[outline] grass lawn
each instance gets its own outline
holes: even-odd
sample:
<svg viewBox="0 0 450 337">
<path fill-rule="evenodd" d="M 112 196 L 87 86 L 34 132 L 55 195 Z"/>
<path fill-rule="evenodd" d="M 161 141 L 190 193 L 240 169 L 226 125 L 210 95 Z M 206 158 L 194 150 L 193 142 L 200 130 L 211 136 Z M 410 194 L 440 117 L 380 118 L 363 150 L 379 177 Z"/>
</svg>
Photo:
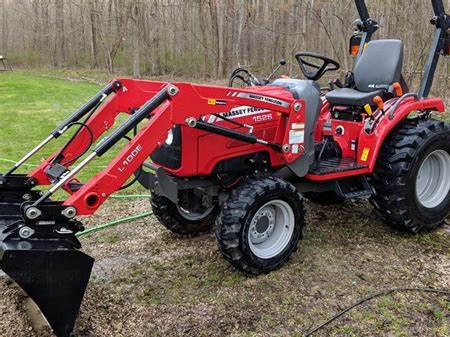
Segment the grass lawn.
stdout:
<svg viewBox="0 0 450 337">
<path fill-rule="evenodd" d="M 304 239 L 288 264 L 276 272 L 256 277 L 249 277 L 235 271 L 219 254 L 213 233 L 197 238 L 180 238 L 167 231 L 152 216 L 81 238 L 85 252 L 97 260 L 76 328 L 76 337 L 275 337 L 302 337 L 302 333 L 355 301 L 379 290 L 394 287 L 415 287 L 450 288 L 450 227 L 415 236 L 395 232 L 377 218 L 368 202 L 362 200 L 326 207 L 307 202 L 307 226 Z M 0 73 L 0 173 L 11 165 L 3 160 L 16 160 L 52 130 L 58 122 L 94 94 L 100 86 L 96 81 L 79 81 L 80 76 L 61 71 L 48 73 L 18 71 L 14 73 Z M 331 337 L 365 336 L 420 337 L 450 337 L 450 302 L 449 297 L 416 293 L 402 293 L 377 299 L 358 308 L 314 336 Z M 50 337 L 29 329 L 30 323 L 22 310 L 23 298 L 4 278 L 0 278 L 0 337 Z M 103 206 L 95 216 L 83 219 L 88 227 L 149 210 L 148 200 L 111 200 Z M 63 141 L 58 141 L 29 163 L 35 164 Z M 104 165 L 108 158 L 94 162 L 94 166 Z M 99 168 L 90 168 L 81 177 L 95 172 Z M 101 74 L 99 83 L 107 79 Z M 70 81 L 55 77 L 71 77 Z"/>
<path fill-rule="evenodd" d="M 54 78 L 41 76 L 23 71 L 7 72 L 0 74 L 0 114 L 1 118 L 0 129 L 0 172 L 8 168 L 11 164 L 5 160 L 17 160 L 34 146 L 49 135 L 49 134 L 61 121 L 98 91 L 100 87 L 98 85 L 86 82 L 75 82 Z M 57 143 L 62 144 L 63 138 L 49 146 L 34 158 L 30 160 L 30 164 L 38 164 L 40 160 L 51 154 Z"/>
<path fill-rule="evenodd" d="M 20 71 L 0 73 L 0 114 L 1 118 L 0 127 L 0 172 L 3 172 L 41 141 L 46 138 L 54 128 L 101 89 L 108 81 L 108 75 L 92 73 L 77 73 L 58 71 L 46 72 Z M 64 144 L 74 132 L 69 130 L 66 134 L 51 143 L 28 162 L 19 172 L 23 172 L 35 166 Z M 113 150 L 102 158 L 96 160 L 78 176 L 82 179 L 87 179 L 104 167 L 122 147 L 117 145 L 117 149 Z M 127 116 L 119 117 L 120 121 L 124 120 Z M 78 127 L 74 126 L 73 131 Z"/>
</svg>

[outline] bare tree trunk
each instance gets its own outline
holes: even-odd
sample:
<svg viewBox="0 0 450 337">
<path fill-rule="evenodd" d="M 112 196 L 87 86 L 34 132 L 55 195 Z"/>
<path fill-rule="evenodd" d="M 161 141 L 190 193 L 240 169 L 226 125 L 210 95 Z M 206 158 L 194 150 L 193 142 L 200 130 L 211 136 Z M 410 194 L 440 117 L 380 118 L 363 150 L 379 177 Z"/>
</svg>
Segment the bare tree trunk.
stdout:
<svg viewBox="0 0 450 337">
<path fill-rule="evenodd" d="M 139 19 L 140 15 L 139 7 L 139 3 L 136 1 L 133 5 L 132 9 L 133 27 L 133 51 L 132 49 L 133 57 L 133 75 L 136 79 L 141 77 L 140 68 L 140 45 L 139 41 L 140 21 Z"/>
<path fill-rule="evenodd" d="M 221 10 L 219 4 L 221 0 L 210 0 L 210 7 L 211 15 L 213 26 L 213 30 L 215 34 L 215 38 L 214 39 L 215 43 L 216 55 L 216 77 L 220 77 L 223 72 L 223 65 L 222 61 L 223 53 L 223 46 L 222 31 L 223 19 L 219 13 Z"/>
<path fill-rule="evenodd" d="M 91 32 L 91 51 L 92 67 L 94 68 L 98 68 L 99 66 L 98 40 L 97 23 L 96 4 L 96 0 L 90 0 L 90 7 L 89 5 L 90 10 Z"/>
<path fill-rule="evenodd" d="M 1 48 L 0 52 L 5 53 L 7 53 L 8 49 L 8 26 L 7 15 L 8 15 L 7 11 L 6 0 L 0 0 L 0 7 L 2 15 L 1 20 L 2 18 L 2 23 L 1 28 L 2 26 L 1 43 Z"/>
<path fill-rule="evenodd" d="M 203 46 L 203 74 L 205 77 L 208 73 L 209 56 L 208 47 L 208 40 L 207 29 L 208 25 L 207 20 L 207 12 L 205 8 L 207 4 L 202 0 L 200 0 L 198 4 L 199 8 L 199 13 L 198 11 L 201 34 L 201 38 Z"/>
<path fill-rule="evenodd" d="M 56 31 L 55 40 L 55 51 L 54 66 L 63 66 L 65 59 L 65 45 L 64 22 L 64 0 L 55 0 L 55 27 Z"/>
</svg>

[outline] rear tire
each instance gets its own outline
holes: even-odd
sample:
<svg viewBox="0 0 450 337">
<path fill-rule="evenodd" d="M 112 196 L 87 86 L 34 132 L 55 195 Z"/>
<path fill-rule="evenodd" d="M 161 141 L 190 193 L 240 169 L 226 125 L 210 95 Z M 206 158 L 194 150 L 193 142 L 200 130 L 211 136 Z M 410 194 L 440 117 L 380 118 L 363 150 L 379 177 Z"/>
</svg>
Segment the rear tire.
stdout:
<svg viewBox="0 0 450 337">
<path fill-rule="evenodd" d="M 373 186 L 376 192 L 371 201 L 380 217 L 387 223 L 396 229 L 413 233 L 417 233 L 423 230 L 431 230 L 440 226 L 444 223 L 450 211 L 450 126 L 442 121 L 431 120 L 406 120 L 389 136 L 381 150 L 373 177 Z"/>
<path fill-rule="evenodd" d="M 186 236 L 194 236 L 210 232 L 214 224 L 217 214 L 217 208 L 214 207 L 206 211 L 204 215 L 194 216 L 188 212 L 181 209 L 175 204 L 168 199 L 164 197 L 152 194 L 151 199 L 151 203 L 154 214 L 161 224 L 175 234 Z"/>
<path fill-rule="evenodd" d="M 252 274 L 266 273 L 279 268 L 288 261 L 293 252 L 297 249 L 298 243 L 301 238 L 305 222 L 305 211 L 302 197 L 293 185 L 279 178 L 271 177 L 251 178 L 233 190 L 229 198 L 223 206 L 222 210 L 216 221 L 217 226 L 216 233 L 219 248 L 224 257 L 228 261 L 237 269 Z"/>
</svg>

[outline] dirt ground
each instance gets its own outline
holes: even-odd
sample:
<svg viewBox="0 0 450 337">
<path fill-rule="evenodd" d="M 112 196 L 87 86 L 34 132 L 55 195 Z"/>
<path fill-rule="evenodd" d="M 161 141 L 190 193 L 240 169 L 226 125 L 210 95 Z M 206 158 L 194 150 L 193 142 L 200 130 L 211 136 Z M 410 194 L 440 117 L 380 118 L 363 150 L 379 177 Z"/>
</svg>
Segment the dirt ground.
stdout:
<svg viewBox="0 0 450 337">
<path fill-rule="evenodd" d="M 84 251 L 96 258 L 96 264 L 76 328 L 75 337 L 95 337 L 204 336 L 212 337 L 232 336 L 236 337 L 265 336 L 302 336 L 304 332 L 346 306 L 371 293 L 391 287 L 421 287 L 450 288 L 450 228 L 446 227 L 431 233 L 414 236 L 394 232 L 376 218 L 367 202 L 359 201 L 333 207 L 324 207 L 308 203 L 308 228 L 299 250 L 285 267 L 268 275 L 249 277 L 234 270 L 220 257 L 213 234 L 191 239 L 180 239 L 162 228 L 153 217 L 139 220 L 83 238 Z M 403 293 L 380 298 L 358 308 L 326 329 L 320 331 L 316 336 L 450 336 L 450 298 L 431 294 Z M 48 337 L 49 333 L 37 333 L 31 329 L 27 316 L 23 310 L 24 296 L 4 278 L 0 278 L 0 337 Z M 89 226 L 149 210 L 148 200 L 113 200 L 88 222 Z"/>
</svg>

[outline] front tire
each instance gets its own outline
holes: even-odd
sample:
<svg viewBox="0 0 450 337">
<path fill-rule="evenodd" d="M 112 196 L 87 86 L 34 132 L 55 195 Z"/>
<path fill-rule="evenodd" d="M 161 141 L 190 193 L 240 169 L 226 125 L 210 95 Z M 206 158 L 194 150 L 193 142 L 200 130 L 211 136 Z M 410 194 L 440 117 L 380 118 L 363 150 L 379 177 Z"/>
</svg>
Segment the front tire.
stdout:
<svg viewBox="0 0 450 337">
<path fill-rule="evenodd" d="M 173 233 L 184 236 L 195 236 L 206 233 L 211 231 L 215 221 L 217 213 L 216 207 L 214 206 L 207 210 L 202 214 L 197 214 L 189 212 L 178 206 L 166 198 L 152 193 L 151 202 L 153 213 L 161 224 Z"/>
<path fill-rule="evenodd" d="M 382 147 L 373 177 L 373 186 L 376 192 L 371 201 L 380 217 L 387 223 L 396 229 L 413 233 L 417 233 L 423 230 L 431 230 L 440 226 L 444 223 L 450 211 L 450 126 L 442 121 L 431 120 L 406 120 L 393 132 Z"/>
<path fill-rule="evenodd" d="M 252 274 L 267 273 L 280 267 L 285 264 L 296 249 L 301 238 L 305 222 L 305 211 L 302 198 L 293 185 L 281 179 L 273 177 L 251 178 L 233 190 L 216 221 L 216 235 L 219 247 L 225 259 L 231 263 L 236 269 Z"/>
</svg>

